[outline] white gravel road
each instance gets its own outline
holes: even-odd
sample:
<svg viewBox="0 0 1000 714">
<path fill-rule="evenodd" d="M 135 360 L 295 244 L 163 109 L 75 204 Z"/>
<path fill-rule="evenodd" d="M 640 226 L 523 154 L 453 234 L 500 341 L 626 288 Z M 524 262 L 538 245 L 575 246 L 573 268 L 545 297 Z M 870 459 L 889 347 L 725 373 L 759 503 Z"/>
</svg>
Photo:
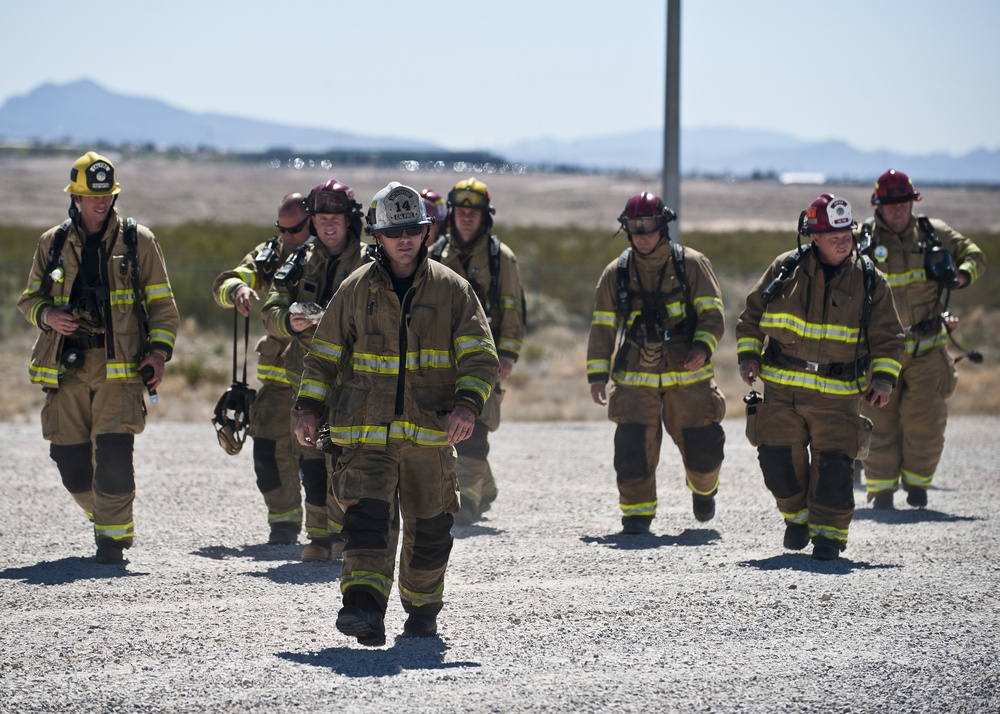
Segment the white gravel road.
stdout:
<svg viewBox="0 0 1000 714">
<path fill-rule="evenodd" d="M 404 620 L 395 592 L 387 615 L 387 646 L 369 650 L 336 632 L 339 564 L 299 563 L 300 546 L 267 546 L 262 500 L 254 487 L 249 448 L 235 458 L 221 452 L 209 424 L 154 423 L 137 441 L 137 539 L 126 566 L 95 565 L 90 527 L 60 484 L 36 425 L 0 425 L 4 457 L 0 462 L 0 609 L 0 712 L 696 712 L 983 712 L 1000 710 L 999 636 L 1000 516 L 1000 417 L 952 419 L 943 463 L 927 511 L 871 512 L 861 494 L 846 558 L 824 563 L 781 549 L 782 525 L 737 419 L 724 423 L 729 439 L 716 520 L 702 525 L 694 520 L 672 443 L 665 446 L 660 472 L 660 512 L 650 536 L 619 536 L 610 423 L 507 423 L 493 437 L 493 461 L 501 496 L 480 526 L 457 528 L 438 639 L 396 639 Z"/>
</svg>

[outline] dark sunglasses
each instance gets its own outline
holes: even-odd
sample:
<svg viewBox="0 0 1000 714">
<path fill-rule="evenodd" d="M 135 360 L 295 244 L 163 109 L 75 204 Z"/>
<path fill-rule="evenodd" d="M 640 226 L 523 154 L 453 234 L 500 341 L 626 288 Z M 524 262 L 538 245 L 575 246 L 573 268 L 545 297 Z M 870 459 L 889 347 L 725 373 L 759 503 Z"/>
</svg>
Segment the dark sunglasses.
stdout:
<svg viewBox="0 0 1000 714">
<path fill-rule="evenodd" d="M 285 233 L 290 234 L 296 233 L 302 230 L 306 225 L 309 220 L 308 216 L 295 226 L 289 227 L 281 226 L 278 220 L 275 220 L 274 225 L 280 233 L 285 234 Z"/>
<path fill-rule="evenodd" d="M 424 225 L 412 225 L 410 226 L 384 229 L 378 232 L 389 238 L 397 239 L 405 235 L 413 237 L 420 235 L 423 231 L 425 227 Z"/>
</svg>

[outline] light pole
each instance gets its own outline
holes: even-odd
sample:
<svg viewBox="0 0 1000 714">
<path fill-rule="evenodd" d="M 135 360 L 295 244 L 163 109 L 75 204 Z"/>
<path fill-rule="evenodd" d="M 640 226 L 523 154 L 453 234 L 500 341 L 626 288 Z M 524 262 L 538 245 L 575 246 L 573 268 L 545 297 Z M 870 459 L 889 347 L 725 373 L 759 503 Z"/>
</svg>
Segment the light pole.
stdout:
<svg viewBox="0 0 1000 714">
<path fill-rule="evenodd" d="M 680 82 L 680 0 L 667 0 L 666 31 L 665 101 L 662 182 L 663 187 L 662 194 L 664 201 L 681 217 L 680 202 L 679 134 Z M 674 240 L 682 241 L 679 221 L 671 232 Z"/>
</svg>

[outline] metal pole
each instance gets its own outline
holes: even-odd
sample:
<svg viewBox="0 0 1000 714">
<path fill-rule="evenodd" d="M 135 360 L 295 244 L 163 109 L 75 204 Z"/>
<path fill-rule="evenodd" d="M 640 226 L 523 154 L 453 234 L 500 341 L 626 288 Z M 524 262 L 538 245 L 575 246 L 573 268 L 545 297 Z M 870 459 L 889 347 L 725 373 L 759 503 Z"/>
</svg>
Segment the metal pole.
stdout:
<svg viewBox="0 0 1000 714">
<path fill-rule="evenodd" d="M 667 205 L 675 210 L 678 216 L 682 216 L 680 204 L 680 172 L 679 155 L 680 143 L 679 139 L 680 131 L 679 115 L 680 99 L 680 0 L 667 0 L 666 33 L 665 103 L 662 182 L 663 186 L 662 196 Z M 672 238 L 681 243 L 680 221 L 671 228 Z"/>
</svg>

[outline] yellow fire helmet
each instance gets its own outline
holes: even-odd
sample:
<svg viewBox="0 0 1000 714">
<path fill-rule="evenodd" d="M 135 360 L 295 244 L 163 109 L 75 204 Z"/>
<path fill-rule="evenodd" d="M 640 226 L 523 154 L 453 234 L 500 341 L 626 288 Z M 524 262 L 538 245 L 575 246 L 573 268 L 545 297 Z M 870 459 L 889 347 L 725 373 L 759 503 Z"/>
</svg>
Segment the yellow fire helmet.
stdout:
<svg viewBox="0 0 1000 714">
<path fill-rule="evenodd" d="M 64 188 L 64 192 L 72 195 L 87 196 L 107 196 L 119 194 L 121 188 L 116 179 L 114 166 L 109 159 L 93 151 L 89 151 L 76 160 L 70 172 L 70 183 Z"/>
<path fill-rule="evenodd" d="M 474 178 L 458 181 L 449 193 L 447 203 L 450 208 L 457 207 L 475 208 L 485 211 L 493 212 L 490 205 L 491 195 L 486 184 Z"/>
</svg>

